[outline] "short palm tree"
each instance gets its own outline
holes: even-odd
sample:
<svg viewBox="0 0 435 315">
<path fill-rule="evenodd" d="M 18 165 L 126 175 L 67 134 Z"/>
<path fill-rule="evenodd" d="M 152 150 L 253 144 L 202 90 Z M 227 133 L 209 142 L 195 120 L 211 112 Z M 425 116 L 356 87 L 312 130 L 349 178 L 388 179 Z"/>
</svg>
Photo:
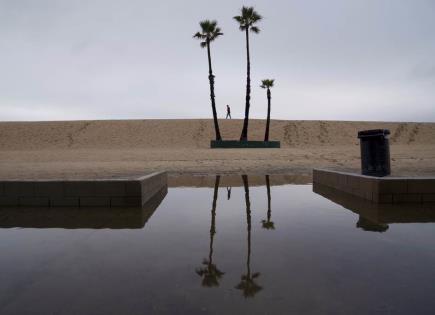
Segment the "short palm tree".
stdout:
<svg viewBox="0 0 435 315">
<path fill-rule="evenodd" d="M 219 286 L 219 280 L 224 274 L 224 272 L 220 271 L 217 267 L 213 262 L 213 246 L 214 236 L 216 233 L 215 219 L 216 217 L 216 205 L 217 201 L 219 184 L 220 180 L 220 176 L 216 176 L 215 183 L 213 199 L 211 214 L 210 241 L 209 250 L 209 255 L 208 259 L 204 259 L 203 262 L 204 267 L 197 268 L 196 272 L 202 279 L 202 286 L 207 287 L 215 287 Z"/>
<path fill-rule="evenodd" d="M 267 220 L 262 220 L 262 227 L 265 229 L 275 229 L 274 222 L 271 221 L 271 197 L 270 184 L 269 175 L 266 175 L 266 181 L 267 193 L 268 203 Z"/>
<path fill-rule="evenodd" d="M 271 96 L 270 87 L 271 89 L 274 85 L 274 79 L 264 79 L 266 80 L 262 80 L 262 84 L 260 86 L 261 88 L 266 89 L 267 89 L 267 95 L 268 105 L 267 118 L 265 134 L 264 141 L 269 141 L 269 134 L 270 122 L 271 102 Z"/>
<path fill-rule="evenodd" d="M 200 44 L 201 48 L 207 48 L 208 59 L 209 73 L 210 95 L 213 115 L 215 131 L 216 139 L 218 141 L 222 140 L 220 133 L 218 122 L 215 102 L 214 85 L 214 80 L 215 76 L 213 74 L 212 69 L 210 47 L 210 43 L 223 34 L 220 29 L 217 25 L 217 21 L 204 20 L 199 23 L 201 31 L 196 33 L 193 37 L 202 41 Z"/>
<path fill-rule="evenodd" d="M 241 16 L 235 16 L 234 18 L 239 24 L 239 28 L 241 31 L 245 31 L 246 39 L 247 63 L 247 78 L 246 89 L 245 110 L 245 114 L 242 132 L 241 134 L 240 141 L 246 141 L 248 133 L 249 114 L 250 104 L 250 95 L 251 91 L 250 84 L 250 63 L 249 40 L 249 31 L 256 33 L 260 33 L 260 29 L 254 25 L 262 19 L 262 18 L 254 9 L 253 7 L 245 7 L 243 6 L 241 10 Z"/>
</svg>

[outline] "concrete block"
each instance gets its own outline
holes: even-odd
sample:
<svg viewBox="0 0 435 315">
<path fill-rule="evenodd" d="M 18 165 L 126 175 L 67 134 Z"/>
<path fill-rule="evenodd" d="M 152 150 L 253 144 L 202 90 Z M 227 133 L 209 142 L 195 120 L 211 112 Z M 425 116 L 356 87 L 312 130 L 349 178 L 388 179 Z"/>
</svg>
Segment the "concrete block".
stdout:
<svg viewBox="0 0 435 315">
<path fill-rule="evenodd" d="M 347 181 L 349 176 L 344 174 L 339 176 L 338 177 L 338 188 L 341 190 L 345 190 L 347 187 Z"/>
<path fill-rule="evenodd" d="M 23 205 L 28 206 L 101 206 L 110 207 L 111 203 L 115 206 L 141 206 L 157 192 L 167 186 L 167 176 L 165 172 L 151 174 L 134 179 L 124 179 L 120 180 L 112 179 L 103 180 L 39 181 L 4 181 L 0 182 L 0 205 L 13 206 Z"/>
<path fill-rule="evenodd" d="M 58 197 L 60 197 L 64 195 L 64 186 L 62 182 L 53 181 L 51 182 L 35 182 L 34 185 L 34 195 L 37 196 Z"/>
<path fill-rule="evenodd" d="M 393 195 L 391 194 L 381 194 L 376 196 L 378 197 L 376 198 L 378 203 L 392 203 L 393 201 Z M 376 201 L 375 199 L 374 197 L 374 201 Z"/>
<path fill-rule="evenodd" d="M 362 196 L 365 199 L 369 200 L 373 200 L 373 196 L 375 189 L 376 185 L 377 187 L 377 182 L 374 180 L 370 178 L 361 178 L 361 183 L 360 188 L 363 193 Z"/>
<path fill-rule="evenodd" d="M 135 181 L 130 181 L 125 183 L 125 196 L 141 196 L 142 192 L 142 185 L 141 181 L 137 180 L 133 180 Z"/>
<path fill-rule="evenodd" d="M 105 206 L 110 207 L 110 197 L 80 197 L 80 206 Z"/>
<path fill-rule="evenodd" d="M 77 207 L 80 205 L 79 198 L 77 197 L 54 197 L 50 198 L 50 206 L 56 207 L 57 206 L 64 207 L 62 206 L 71 207 Z"/>
<path fill-rule="evenodd" d="M 408 179 L 407 184 L 408 182 L 408 193 L 424 193 L 431 194 L 429 193 L 435 194 L 435 179 Z"/>
<path fill-rule="evenodd" d="M 360 178 L 356 176 L 348 176 L 347 181 L 347 187 L 352 191 L 359 190 L 360 188 L 361 182 L 361 178 Z"/>
<path fill-rule="evenodd" d="M 64 182 L 64 194 L 65 196 L 74 197 L 91 196 L 95 196 L 96 188 L 96 186 L 95 181 L 66 181 L 68 182 Z"/>
<path fill-rule="evenodd" d="M 18 181 L 6 181 L 4 182 L 3 183 L 4 195 L 7 196 L 34 196 L 34 182 Z"/>
<path fill-rule="evenodd" d="M 133 197 L 111 197 L 111 200 L 110 205 L 113 207 L 135 206 L 139 207 L 142 206 L 142 199 L 141 197 L 137 197 L 131 196 Z"/>
<path fill-rule="evenodd" d="M 319 171 L 315 169 L 313 171 L 313 183 L 316 183 L 320 181 L 320 178 L 322 173 Z"/>
<path fill-rule="evenodd" d="M 329 177 L 331 181 L 331 186 L 334 187 L 338 187 L 339 183 L 339 177 L 340 175 L 335 173 L 331 173 L 330 175 L 329 173 Z"/>
<path fill-rule="evenodd" d="M 378 180 L 378 193 L 381 194 L 406 194 L 407 192 L 407 180 L 405 179 L 382 179 Z"/>
<path fill-rule="evenodd" d="M 422 200 L 422 195 L 420 194 L 394 194 L 393 197 L 393 203 L 420 203 Z"/>
<path fill-rule="evenodd" d="M 97 181 L 95 184 L 95 195 L 93 196 L 124 196 L 125 194 L 125 183 L 127 182 L 121 181 Z"/>
<path fill-rule="evenodd" d="M 431 202 L 429 203 L 435 202 L 435 194 L 422 194 L 422 202 Z"/>
<path fill-rule="evenodd" d="M 25 197 L 19 197 L 19 205 L 22 206 L 43 206 L 47 207 L 50 205 L 49 198 L 47 197 L 27 196 L 23 196 Z"/>
<path fill-rule="evenodd" d="M 18 198 L 17 196 L 0 196 L 0 206 L 17 206 L 19 205 Z"/>
</svg>

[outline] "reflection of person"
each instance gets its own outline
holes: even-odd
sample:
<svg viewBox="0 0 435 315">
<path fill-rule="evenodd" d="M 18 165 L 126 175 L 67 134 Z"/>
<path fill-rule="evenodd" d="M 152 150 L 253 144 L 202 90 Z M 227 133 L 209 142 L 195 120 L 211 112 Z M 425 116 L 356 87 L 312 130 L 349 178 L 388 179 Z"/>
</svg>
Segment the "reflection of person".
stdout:
<svg viewBox="0 0 435 315">
<path fill-rule="evenodd" d="M 226 188 L 227 190 L 227 200 L 230 200 L 231 196 L 231 188 L 233 187 L 228 187 Z"/>
<path fill-rule="evenodd" d="M 228 116 L 231 120 L 231 110 L 228 104 L 227 106 L 226 104 L 227 108 L 227 112 L 226 119 L 228 119 Z"/>
</svg>

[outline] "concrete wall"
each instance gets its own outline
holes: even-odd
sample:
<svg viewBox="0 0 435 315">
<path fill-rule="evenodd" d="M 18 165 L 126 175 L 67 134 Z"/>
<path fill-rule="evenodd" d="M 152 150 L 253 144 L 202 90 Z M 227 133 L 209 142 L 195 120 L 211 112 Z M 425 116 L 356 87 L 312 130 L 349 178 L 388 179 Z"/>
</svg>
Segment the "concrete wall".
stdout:
<svg viewBox="0 0 435 315">
<path fill-rule="evenodd" d="M 0 206 L 33 206 L 56 207 L 70 206 L 71 207 L 90 207 L 101 206 L 110 207 L 118 206 L 122 207 L 131 206 L 141 206 L 147 202 L 151 197 L 163 187 L 167 185 L 167 176 L 165 172 L 159 172 L 136 178 L 128 179 L 84 180 L 65 180 L 17 181 L 0 181 Z"/>
<path fill-rule="evenodd" d="M 435 203 L 435 178 L 413 177 L 380 177 L 382 178 L 360 175 L 361 174 L 314 169 L 313 172 L 313 182 L 334 188 L 341 191 L 378 203 Z"/>
</svg>

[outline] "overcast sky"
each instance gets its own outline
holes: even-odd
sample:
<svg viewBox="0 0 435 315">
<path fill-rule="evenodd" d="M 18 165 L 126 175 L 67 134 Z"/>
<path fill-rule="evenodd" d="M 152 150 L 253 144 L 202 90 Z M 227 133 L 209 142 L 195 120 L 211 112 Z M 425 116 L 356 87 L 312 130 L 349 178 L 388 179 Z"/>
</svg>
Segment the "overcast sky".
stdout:
<svg viewBox="0 0 435 315">
<path fill-rule="evenodd" d="M 241 118 L 244 110 L 246 67 L 245 38 L 232 17 L 238 14 L 242 5 L 253 6 L 264 18 L 259 25 L 261 33 L 251 35 L 251 68 L 252 94 L 251 117 L 265 119 L 267 103 L 266 94 L 259 86 L 261 78 L 275 78 L 276 84 L 272 91 L 272 118 L 297 119 L 416 121 L 435 121 L 435 0 L 272 0 L 260 1 L 154 0 L 0 0 L 0 120 L 45 120 L 155 118 L 211 118 L 206 52 L 192 36 L 199 28 L 198 22 L 203 19 L 216 19 L 225 34 L 212 43 L 212 61 L 216 78 L 216 98 L 219 116 L 225 116 L 225 105 L 230 104 L 234 118 Z"/>
</svg>

